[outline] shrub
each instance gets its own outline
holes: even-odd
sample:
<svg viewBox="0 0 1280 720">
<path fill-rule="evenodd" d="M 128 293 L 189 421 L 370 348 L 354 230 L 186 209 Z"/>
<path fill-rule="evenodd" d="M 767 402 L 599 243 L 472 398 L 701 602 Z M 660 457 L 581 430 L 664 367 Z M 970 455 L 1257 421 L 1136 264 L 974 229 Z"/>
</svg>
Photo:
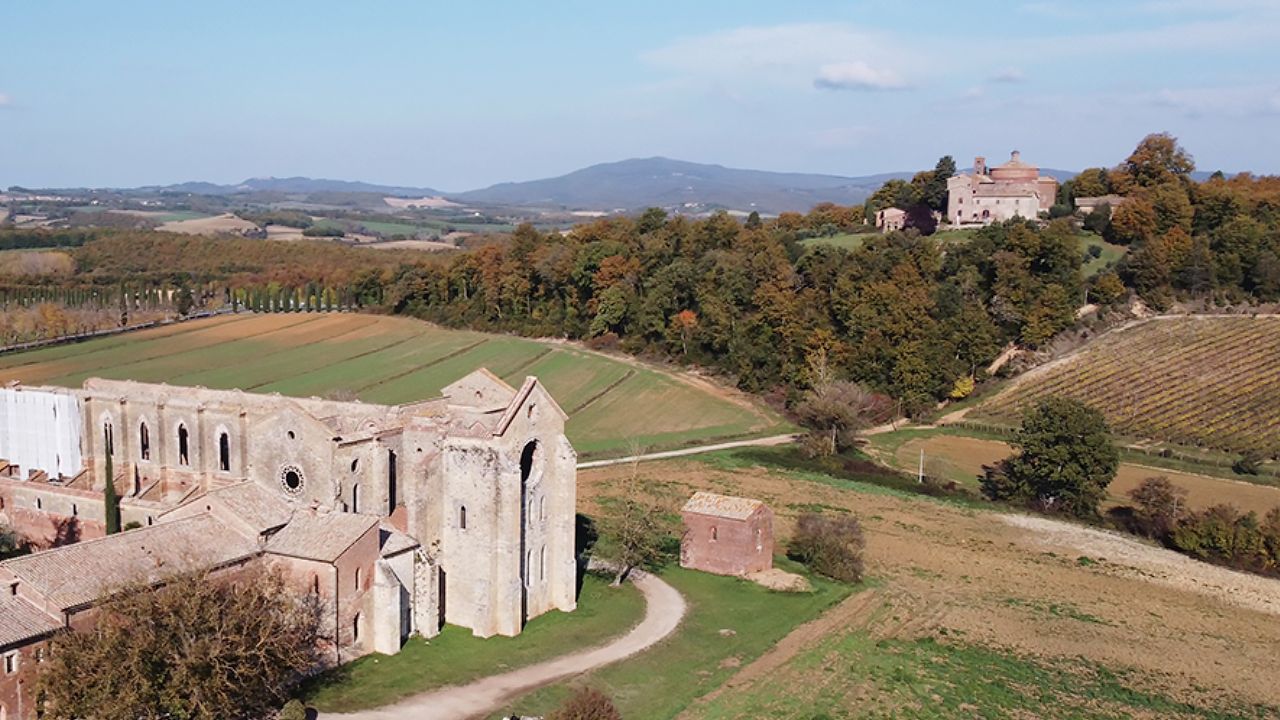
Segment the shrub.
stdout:
<svg viewBox="0 0 1280 720">
<path fill-rule="evenodd" d="M 1186 490 L 1173 484 L 1164 476 L 1146 478 L 1140 485 L 1128 493 L 1134 504 L 1134 519 L 1139 531 L 1151 538 L 1165 539 L 1170 536 L 1186 513 Z"/>
<path fill-rule="evenodd" d="M 307 711 L 303 703 L 294 698 L 284 705 L 278 716 L 278 720 L 307 720 Z"/>
<path fill-rule="evenodd" d="M 1260 452 L 1251 449 L 1244 452 L 1238 460 L 1233 465 L 1233 471 L 1238 474 L 1246 475 L 1258 475 L 1264 458 Z"/>
<path fill-rule="evenodd" d="M 863 552 L 865 548 L 865 540 L 861 526 L 856 517 L 849 515 L 830 516 L 814 513 L 805 513 L 799 516 L 794 534 L 788 546 L 788 556 L 810 567 L 813 571 L 836 580 L 852 583 L 860 580 L 864 570 Z"/>
<path fill-rule="evenodd" d="M 568 700 L 549 716 L 549 720 L 621 720 L 621 715 L 607 695 L 593 688 L 580 688 Z"/>
</svg>

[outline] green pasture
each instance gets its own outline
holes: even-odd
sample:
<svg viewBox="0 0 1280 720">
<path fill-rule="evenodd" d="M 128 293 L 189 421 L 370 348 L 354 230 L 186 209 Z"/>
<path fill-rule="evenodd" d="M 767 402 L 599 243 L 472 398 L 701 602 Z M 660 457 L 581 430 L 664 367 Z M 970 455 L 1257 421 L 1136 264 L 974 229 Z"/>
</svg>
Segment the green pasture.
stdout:
<svg viewBox="0 0 1280 720">
<path fill-rule="evenodd" d="M 400 404 L 436 397 L 444 386 L 482 366 L 518 387 L 528 375 L 537 375 L 569 415 L 568 434 L 582 456 L 620 455 L 636 444 L 647 449 L 662 449 L 784 432 L 790 427 L 770 410 L 703 385 L 693 385 L 670 373 L 564 345 L 513 337 L 444 329 L 406 318 L 346 314 L 297 313 L 224 316 L 0 357 L 0 380 L 77 387 L 92 377 L 272 393 L 298 397 L 356 397 L 369 403 Z"/>
<path fill-rule="evenodd" d="M 676 633 L 654 647 L 630 659 L 589 673 L 584 677 L 542 689 L 512 703 L 508 710 L 521 715 L 543 715 L 558 706 L 576 685 L 584 684 L 600 689 L 613 699 L 623 718 L 672 719 L 701 696 L 724 684 L 740 667 L 760 656 L 796 627 L 816 617 L 849 595 L 856 588 L 815 577 L 798 565 L 780 557 L 774 563 L 785 570 L 806 575 L 814 587 L 810 593 L 773 592 L 745 579 L 713 575 L 674 567 L 665 568 L 660 575 L 680 592 L 688 604 L 688 613 Z M 747 715 L 739 717 L 771 717 Z"/>
</svg>

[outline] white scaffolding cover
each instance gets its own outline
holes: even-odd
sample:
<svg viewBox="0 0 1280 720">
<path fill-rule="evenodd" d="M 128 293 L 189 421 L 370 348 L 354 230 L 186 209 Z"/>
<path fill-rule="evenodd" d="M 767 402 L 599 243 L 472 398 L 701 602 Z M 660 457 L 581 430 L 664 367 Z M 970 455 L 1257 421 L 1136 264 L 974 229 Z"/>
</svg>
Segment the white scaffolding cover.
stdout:
<svg viewBox="0 0 1280 720">
<path fill-rule="evenodd" d="M 82 470 L 82 424 L 79 399 L 72 392 L 16 388 L 0 388 L 0 458 L 20 466 L 24 479 L 31 470 L 43 470 L 51 477 L 74 476 Z"/>
</svg>

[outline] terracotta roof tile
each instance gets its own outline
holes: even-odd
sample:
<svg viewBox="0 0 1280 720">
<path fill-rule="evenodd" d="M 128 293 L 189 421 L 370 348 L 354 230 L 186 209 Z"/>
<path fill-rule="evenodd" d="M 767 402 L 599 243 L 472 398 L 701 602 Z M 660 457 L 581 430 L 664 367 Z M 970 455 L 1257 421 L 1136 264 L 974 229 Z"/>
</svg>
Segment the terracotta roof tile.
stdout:
<svg viewBox="0 0 1280 720">
<path fill-rule="evenodd" d="M 0 597 L 0 648 L 19 644 L 55 631 L 63 626 L 56 618 L 46 614 L 21 598 L 12 596 L 6 591 Z"/>
<path fill-rule="evenodd" d="M 89 604 L 105 593 L 132 582 L 158 583 L 176 573 L 220 566 L 255 555 L 260 551 L 255 540 L 244 536 L 210 515 L 200 515 L 65 546 L 5 561 L 0 566 L 12 573 L 55 606 L 65 610 Z"/>
<path fill-rule="evenodd" d="M 270 538 L 265 549 L 270 553 L 326 562 L 333 562 L 366 533 L 379 524 L 380 520 L 377 516 L 349 513 L 339 513 L 318 514 L 307 512 L 296 512 L 289 523 Z"/>
<path fill-rule="evenodd" d="M 732 519 L 745 519 L 764 505 L 761 501 L 752 499 L 717 494 L 703 491 L 698 491 L 690 498 L 683 507 L 681 511 Z"/>
</svg>

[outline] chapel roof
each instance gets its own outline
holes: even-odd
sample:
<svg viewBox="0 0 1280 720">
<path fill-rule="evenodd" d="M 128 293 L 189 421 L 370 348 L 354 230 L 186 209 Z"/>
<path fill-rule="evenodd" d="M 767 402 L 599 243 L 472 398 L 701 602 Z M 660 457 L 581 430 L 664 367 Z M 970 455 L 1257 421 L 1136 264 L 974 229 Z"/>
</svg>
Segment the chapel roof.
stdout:
<svg viewBox="0 0 1280 720">
<path fill-rule="evenodd" d="M 703 491 L 698 491 L 683 505 L 682 512 L 686 512 L 737 520 L 746 519 L 759 509 L 765 506 L 763 502 L 753 499 L 724 495 Z"/>
<path fill-rule="evenodd" d="M 371 529 L 379 524 L 380 518 L 370 515 L 337 512 L 331 513 L 296 512 L 290 522 L 268 540 L 265 550 L 269 553 L 325 562 L 333 562 Z"/>
</svg>

